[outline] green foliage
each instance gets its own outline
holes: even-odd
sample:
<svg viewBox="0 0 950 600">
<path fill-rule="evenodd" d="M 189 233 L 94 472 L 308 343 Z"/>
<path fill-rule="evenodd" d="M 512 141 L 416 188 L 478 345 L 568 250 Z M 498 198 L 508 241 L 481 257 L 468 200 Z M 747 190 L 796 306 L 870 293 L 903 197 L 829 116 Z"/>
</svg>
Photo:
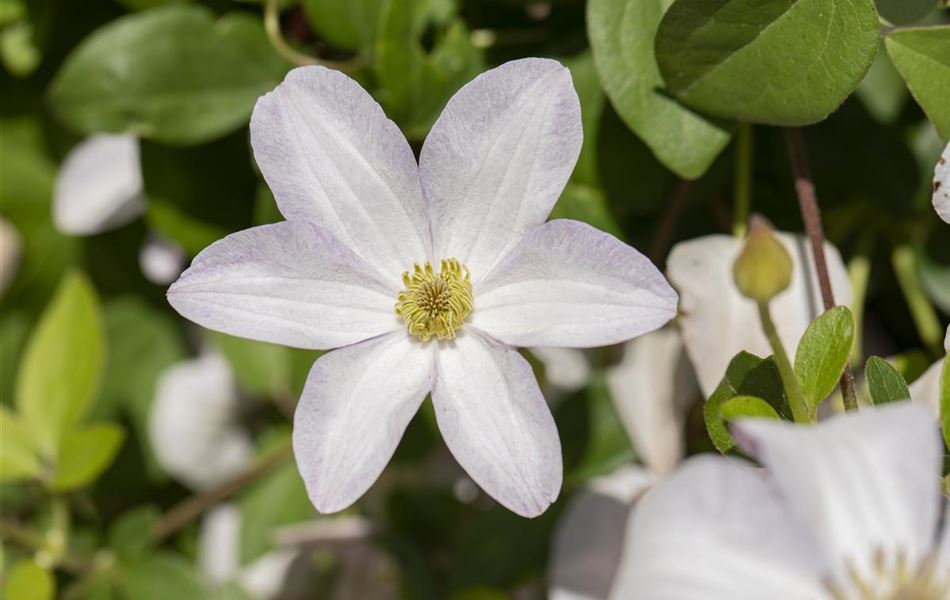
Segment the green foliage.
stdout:
<svg viewBox="0 0 950 600">
<path fill-rule="evenodd" d="M 183 558 L 173 553 L 156 554 L 130 566 L 124 573 L 123 586 L 126 597 L 138 600 L 166 600 L 171 597 L 180 600 L 207 600 L 209 593 L 207 586 L 202 582 L 190 564 Z"/>
<path fill-rule="evenodd" d="M 247 490 L 240 500 L 241 528 L 240 534 L 241 560 L 242 564 L 247 564 L 273 548 L 273 533 L 275 528 L 315 517 L 315 512 L 294 464 L 290 462 Z"/>
<path fill-rule="evenodd" d="M 950 105 L 947 101 L 947 91 L 950 87 L 950 26 L 898 29 L 892 31 L 885 38 L 887 50 L 896 67 L 906 81 L 911 92 L 933 124 L 944 142 L 950 141 Z"/>
<path fill-rule="evenodd" d="M 907 384 L 902 375 L 889 363 L 880 357 L 872 356 L 867 361 L 865 367 L 865 374 L 872 403 L 878 405 L 893 402 L 910 400 L 910 392 Z"/>
<path fill-rule="evenodd" d="M 55 581 L 50 572 L 32 561 L 22 561 L 13 565 L 5 577 L 2 589 L 4 600 L 53 600 L 56 588 Z"/>
<path fill-rule="evenodd" d="M 657 61 L 669 90 L 687 105 L 716 116 L 744 121 L 777 125 L 803 125 L 822 120 L 838 107 L 858 85 L 870 66 L 878 47 L 878 18 L 872 0 L 676 0 L 662 20 L 656 38 Z"/>
<path fill-rule="evenodd" d="M 371 54 L 376 41 L 381 12 L 386 0 L 303 0 L 303 5 L 307 12 L 314 30 L 330 43 L 336 46 L 359 51 L 366 54 Z"/>
<path fill-rule="evenodd" d="M 82 429 L 72 430 L 65 435 L 60 446 L 55 475 L 50 483 L 51 491 L 62 492 L 86 486 L 96 479 L 113 461 L 125 437 L 123 430 L 118 425 L 108 424 L 101 424 Z"/>
<path fill-rule="evenodd" d="M 0 429 L 3 433 L 0 437 L 0 481 L 5 482 L 27 479 L 38 476 L 41 472 L 41 463 L 36 455 L 30 431 L 25 426 L 20 418 L 4 405 L 0 405 Z"/>
<path fill-rule="evenodd" d="M 809 325 L 799 343 L 795 358 L 794 367 L 804 399 L 812 417 L 816 414 L 819 405 L 834 389 L 849 359 L 855 338 L 855 326 L 853 314 L 847 307 L 837 306 L 825 312 Z"/>
<path fill-rule="evenodd" d="M 604 377 L 598 374 L 592 380 L 584 395 L 583 409 L 587 412 L 582 416 L 586 425 L 583 448 L 578 454 L 577 461 L 569 466 L 568 481 L 579 484 L 592 478 L 610 472 L 623 464 L 633 460 L 634 452 L 631 442 L 617 414 Z"/>
<path fill-rule="evenodd" d="M 174 144 L 192 144 L 210 140 L 246 124 L 255 100 L 279 82 L 287 67 L 269 45 L 260 22 L 246 15 L 232 14 L 216 19 L 211 11 L 200 6 L 185 4 L 158 8 L 120 18 L 87 38 L 62 66 L 50 88 L 49 97 L 55 112 L 69 126 L 84 134 L 98 131 L 125 132 Z"/>
<path fill-rule="evenodd" d="M 152 506 L 146 506 L 133 509 L 123 514 L 114 521 L 108 532 L 108 544 L 122 563 L 133 563 L 145 557 L 151 548 L 151 532 L 158 521 L 160 516 L 158 509 Z"/>
<path fill-rule="evenodd" d="M 292 378 L 291 349 L 283 346 L 245 339 L 213 332 L 212 337 L 216 347 L 229 361 L 239 384 L 248 391 L 258 394 L 274 397 L 289 395 L 292 389 Z"/>
<path fill-rule="evenodd" d="M 876 0 L 875 3 L 878 11 L 882 18 L 896 25 L 906 25 L 919 21 L 934 10 L 937 4 L 937 0 Z"/>
<path fill-rule="evenodd" d="M 742 418 L 764 418 L 776 420 L 780 420 L 781 418 L 774 408 L 764 400 L 753 396 L 737 396 L 728 400 L 721 405 L 719 410 L 721 417 L 727 421 L 731 421 Z"/>
</svg>

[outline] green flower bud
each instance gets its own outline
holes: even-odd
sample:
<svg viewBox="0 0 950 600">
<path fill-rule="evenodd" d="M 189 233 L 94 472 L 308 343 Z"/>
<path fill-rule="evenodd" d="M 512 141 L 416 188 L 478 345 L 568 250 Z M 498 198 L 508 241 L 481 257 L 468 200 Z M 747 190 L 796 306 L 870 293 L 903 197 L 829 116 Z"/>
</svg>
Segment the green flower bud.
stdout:
<svg viewBox="0 0 950 600">
<path fill-rule="evenodd" d="M 793 269 L 793 263 L 791 257 L 785 247 L 775 235 L 770 223 L 764 217 L 753 215 L 743 247 L 733 266 L 734 281 L 741 294 L 758 302 L 767 302 L 790 286 Z"/>
</svg>

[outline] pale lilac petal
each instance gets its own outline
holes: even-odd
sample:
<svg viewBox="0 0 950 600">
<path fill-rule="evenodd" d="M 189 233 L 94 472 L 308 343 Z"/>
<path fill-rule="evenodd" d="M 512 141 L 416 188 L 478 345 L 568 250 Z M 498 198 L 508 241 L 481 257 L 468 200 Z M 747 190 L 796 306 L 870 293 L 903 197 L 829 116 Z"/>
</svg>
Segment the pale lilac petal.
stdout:
<svg viewBox="0 0 950 600">
<path fill-rule="evenodd" d="M 298 221 L 259 226 L 230 235 L 206 248 L 168 291 L 168 302 L 183 316 L 205 327 L 246 338 L 304 348 L 325 349 L 358 342 L 403 327 L 393 311 L 398 290 L 383 282 L 368 264 L 318 225 Z"/>
<path fill-rule="evenodd" d="M 684 454 L 683 429 L 687 411 L 700 395 L 699 387 L 677 332 L 671 327 L 650 333 L 626 344 L 621 362 L 607 370 L 606 377 L 615 408 L 631 439 L 638 458 L 656 474 L 666 474 L 673 470 Z"/>
<path fill-rule="evenodd" d="M 558 496 L 562 479 L 561 448 L 554 421 L 528 362 L 515 350 L 469 329 L 452 342 L 441 344 L 437 354 L 437 374 L 432 396 L 437 421 L 447 446 L 459 463 L 479 486 L 501 504 L 519 515 L 531 517 L 541 514 Z"/>
<path fill-rule="evenodd" d="M 933 204 L 937 213 L 945 222 L 950 223 L 950 143 L 945 148 L 941 156 L 935 169 L 935 173 L 933 185 Z"/>
<path fill-rule="evenodd" d="M 767 468 L 791 507 L 810 527 L 819 541 L 831 573 L 845 586 L 849 580 L 846 561 L 867 578 L 872 577 L 875 554 L 883 550 L 888 561 L 896 560 L 895 552 L 903 552 L 911 565 L 917 565 L 931 550 L 938 518 L 939 478 L 942 461 L 942 448 L 936 420 L 923 408 L 905 402 L 839 416 L 814 426 L 802 426 L 762 419 L 739 421 L 735 426 L 737 441 Z"/>
<path fill-rule="evenodd" d="M 592 375 L 592 368 L 584 352 L 578 349 L 558 347 L 532 347 L 528 349 L 534 357 L 543 364 L 546 383 L 559 390 L 570 392 L 576 391 L 586 386 Z"/>
<path fill-rule="evenodd" d="M 675 316 L 677 296 L 658 269 L 642 254 L 610 235 L 581 222 L 569 220 L 554 220 L 532 230 L 475 289 L 475 307 L 471 319 L 472 325 L 505 343 L 520 346 L 594 347 L 621 342 L 658 328 Z"/>
<path fill-rule="evenodd" d="M 732 266 L 743 242 L 733 236 L 709 235 L 677 244 L 672 250 L 667 262 L 667 276 L 680 295 L 680 316 L 677 320 L 687 351 L 695 369 L 704 394 L 709 397 L 718 385 L 731 359 L 742 350 L 761 356 L 771 355 L 772 351 L 761 329 L 755 303 L 739 294 L 733 281 Z M 799 340 L 810 322 L 824 311 L 809 245 L 806 237 L 780 233 L 779 238 L 791 255 L 795 269 L 790 287 L 771 302 L 772 314 L 779 334 L 789 354 L 794 356 Z M 838 305 L 850 305 L 852 296 L 848 272 L 837 250 L 827 243 L 825 248 L 832 288 Z"/>
<path fill-rule="evenodd" d="M 91 235 L 122 225 L 141 215 L 145 207 L 143 183 L 139 158 L 138 139 L 129 135 L 97 134 L 82 141 L 68 154 L 64 161 L 56 182 L 53 204 L 53 222 L 61 232 L 74 235 Z"/>
<path fill-rule="evenodd" d="M 525 232 L 545 221 L 572 171 L 579 154 L 583 136 L 579 101 L 573 86 L 570 72 L 557 61 L 529 58 L 509 62 L 480 75 L 457 92 L 449 102 L 425 141 L 420 158 L 420 170 L 425 197 L 431 206 L 435 252 L 438 257 L 455 257 L 471 269 L 475 281 L 482 277 L 518 242 Z"/>
<path fill-rule="evenodd" d="M 670 478 L 657 484 L 638 500 L 627 526 L 625 547 L 611 597 L 616 600 L 646 599 L 693 600 L 830 599 L 820 581 L 821 567 L 810 532 L 797 521 L 769 484 L 764 473 L 729 458 L 704 456 L 690 459 Z"/>
<path fill-rule="evenodd" d="M 625 466 L 610 474 L 593 480 L 588 488 L 579 492 L 571 501 L 555 530 L 549 567 L 550 588 L 548 596 L 549 600 L 606 600 L 616 575 L 625 536 L 626 525 L 633 501 L 653 483 L 654 477 L 650 472 L 634 466 Z"/>
<path fill-rule="evenodd" d="M 205 514 L 201 521 L 198 534 L 196 556 L 199 570 L 204 577 L 216 584 L 222 584 L 232 579 L 237 574 L 240 561 L 241 539 L 241 516 L 239 508 L 229 502 L 214 507 Z"/>
<path fill-rule="evenodd" d="M 147 280 L 157 285 L 167 285 L 175 281 L 180 275 L 186 264 L 186 259 L 183 249 L 177 245 L 157 235 L 149 235 L 139 250 L 139 263 L 143 274 Z"/>
<path fill-rule="evenodd" d="M 279 549 L 265 554 L 240 569 L 235 578 L 242 588 L 248 592 L 254 597 L 266 599 L 279 598 L 284 589 L 294 562 L 301 557 L 301 553 L 293 549 Z"/>
<path fill-rule="evenodd" d="M 927 408 L 935 418 L 938 418 L 940 413 L 940 403 L 941 383 L 945 359 L 941 359 L 932 364 L 927 370 L 914 381 L 909 386 L 910 393 L 912 402 Z"/>
<path fill-rule="evenodd" d="M 950 586 L 950 498 L 947 498 L 943 507 L 944 521 L 941 534 L 938 540 L 936 548 L 936 569 L 937 573 L 942 574 L 947 585 Z"/>
<path fill-rule="evenodd" d="M 240 400 L 231 368 L 222 356 L 210 354 L 196 359 L 182 362 L 172 366 L 160 376 L 148 421 L 150 442 L 158 462 L 167 472 L 193 489 L 207 489 L 237 476 L 248 467 L 254 456 L 253 444 L 249 434 L 239 423 Z"/>
<path fill-rule="evenodd" d="M 283 215 L 289 220 L 307 220 L 323 226 L 377 269 L 390 282 L 398 285 L 403 271 L 430 258 L 429 225 L 420 187 L 417 163 L 410 147 L 397 126 L 386 117 L 378 103 L 356 82 L 340 72 L 317 66 L 292 69 L 278 87 L 258 100 L 251 119 L 251 140 L 255 157 Z"/>
<path fill-rule="evenodd" d="M 317 360 L 310 373 L 294 417 L 293 446 L 298 468 L 305 483 L 310 499 L 320 512 L 330 513 L 345 509 L 363 495 L 376 480 L 390 459 L 409 422 L 432 387 L 435 344 L 423 344 L 404 332 L 399 331 L 333 351 Z"/>
</svg>

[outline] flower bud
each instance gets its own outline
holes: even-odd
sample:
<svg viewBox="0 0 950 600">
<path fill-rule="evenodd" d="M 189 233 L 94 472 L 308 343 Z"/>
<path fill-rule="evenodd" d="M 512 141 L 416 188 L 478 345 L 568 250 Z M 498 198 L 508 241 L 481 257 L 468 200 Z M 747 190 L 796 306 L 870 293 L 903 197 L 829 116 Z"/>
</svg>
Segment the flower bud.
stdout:
<svg viewBox="0 0 950 600">
<path fill-rule="evenodd" d="M 790 286 L 793 268 L 793 262 L 787 250 L 774 233 L 770 223 L 764 217 L 753 215 L 744 244 L 733 266 L 734 281 L 741 294 L 758 302 L 767 302 Z"/>
</svg>

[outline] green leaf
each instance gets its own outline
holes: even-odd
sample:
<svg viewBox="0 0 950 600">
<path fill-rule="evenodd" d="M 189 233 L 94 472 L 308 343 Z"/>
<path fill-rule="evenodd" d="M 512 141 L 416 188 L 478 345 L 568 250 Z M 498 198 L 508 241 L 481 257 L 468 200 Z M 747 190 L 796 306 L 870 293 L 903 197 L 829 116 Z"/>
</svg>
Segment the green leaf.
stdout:
<svg viewBox="0 0 950 600">
<path fill-rule="evenodd" d="M 586 437 L 584 447 L 577 463 L 573 465 L 567 477 L 570 483 L 581 483 L 599 475 L 611 472 L 620 466 L 633 460 L 635 453 L 629 437 L 617 413 L 603 374 L 598 374 L 593 377 L 585 392 L 586 400 L 583 404 L 586 410 Z"/>
<path fill-rule="evenodd" d="M 280 468 L 250 488 L 240 499 L 241 523 L 241 563 L 245 564 L 254 560 L 273 548 L 273 530 L 278 527 L 314 518 L 315 513 L 296 467 L 291 463 Z"/>
<path fill-rule="evenodd" d="M 710 120 L 692 111 L 661 91 L 663 81 L 654 52 L 654 38 L 664 12 L 664 2 L 660 0 L 590 0 L 587 11 L 588 31 L 595 63 L 608 97 L 623 120 L 650 148 L 660 162 L 683 178 L 695 179 L 704 174 L 729 141 L 732 125 Z"/>
<path fill-rule="evenodd" d="M 922 19 L 935 9 L 937 4 L 937 0 L 875 0 L 876 7 L 881 16 L 890 23 L 897 25 L 905 25 L 913 23 Z"/>
<path fill-rule="evenodd" d="M 572 219 L 585 222 L 601 230 L 619 237 L 623 236 L 619 225 L 609 208 L 605 194 L 599 187 L 578 183 L 569 182 L 555 206 L 550 215 L 549 219 Z"/>
<path fill-rule="evenodd" d="M 63 122 L 82 133 L 107 132 L 127 132 L 173 144 L 191 144 L 214 139 L 247 123 L 256 98 L 277 86 L 287 67 L 270 46 L 259 20 L 245 14 L 230 14 L 216 20 L 209 9 L 194 5 L 173 4 L 125 16 L 106 25 L 85 39 L 68 57 L 50 86 L 49 97 L 53 109 Z"/>
<path fill-rule="evenodd" d="M 22 21 L 3 28 L 0 32 L 0 58 L 8 71 L 16 77 L 26 77 L 33 73 L 40 63 L 42 58 L 40 51 L 35 44 L 33 28 L 29 22 Z"/>
<path fill-rule="evenodd" d="M 910 392 L 907 384 L 902 375 L 890 363 L 879 357 L 871 356 L 866 363 L 865 372 L 872 404 L 879 405 L 894 402 L 910 400 Z"/>
<path fill-rule="evenodd" d="M 122 428 L 114 424 L 97 424 L 87 428 L 70 431 L 64 437 L 61 444 L 54 477 L 50 485 L 51 490 L 58 492 L 67 491 L 89 485 L 111 465 L 125 438 Z"/>
<path fill-rule="evenodd" d="M 730 421 L 741 418 L 765 418 L 777 420 L 781 420 L 781 418 L 774 408 L 762 399 L 752 396 L 736 396 L 723 403 L 720 407 L 720 414 L 725 421 Z"/>
<path fill-rule="evenodd" d="M 140 600 L 206 600 L 209 596 L 209 591 L 200 579 L 193 566 L 180 556 L 172 554 L 160 554 L 148 558 L 129 567 L 125 574 L 123 585 L 126 598 Z"/>
<path fill-rule="evenodd" d="M 819 405 L 834 389 L 848 361 L 854 341 L 855 327 L 853 315 L 848 307 L 838 306 L 825 312 L 809 325 L 799 343 L 795 358 L 794 369 L 800 385 L 803 396 L 811 415 L 815 414 Z"/>
<path fill-rule="evenodd" d="M 894 64 L 906 82 L 913 96 L 935 127 L 944 143 L 950 141 L 950 103 L 946 100 L 950 88 L 950 25 L 937 27 L 897 29 L 890 32 L 885 39 L 887 50 Z"/>
<path fill-rule="evenodd" d="M 19 418 L 5 405 L 0 405 L 0 460 L 0 481 L 8 482 L 36 477 L 40 474 L 42 466 L 33 449 L 33 445 L 29 431 Z"/>
<path fill-rule="evenodd" d="M 870 66 L 878 48 L 879 30 L 878 16 L 871 0 L 675 0 L 661 23 L 656 38 L 656 52 L 660 70 L 671 92 L 684 103 L 712 115 L 751 122 L 779 125 L 804 125 L 822 120 L 837 108 L 859 84 Z"/>
<path fill-rule="evenodd" d="M 4 600 L 53 600 L 56 588 L 54 579 L 51 573 L 34 562 L 25 560 L 17 563 L 5 575 L 2 596 Z"/>
<path fill-rule="evenodd" d="M 856 94 L 876 121 L 886 124 L 894 123 L 906 103 L 908 92 L 903 80 L 886 51 L 879 51 L 876 56 L 868 72 L 857 89 Z"/>
<path fill-rule="evenodd" d="M 92 286 L 82 274 L 72 272 L 63 279 L 57 292 L 33 333 L 23 356 L 17 380 L 16 405 L 40 452 L 50 459 L 56 457 L 64 434 L 83 417 L 96 394 L 104 359 L 103 331 L 97 300 Z"/>
<path fill-rule="evenodd" d="M 312 27 L 324 40 L 336 46 L 370 53 L 375 42 L 385 0 L 303 0 L 302 4 L 309 18 Z"/>
<path fill-rule="evenodd" d="M 213 331 L 212 338 L 217 349 L 223 354 L 230 364 L 239 384 L 251 393 L 274 396 L 291 394 L 292 378 L 291 349 L 283 346 L 231 336 Z"/>
<path fill-rule="evenodd" d="M 584 136 L 582 147 L 576 166 L 571 176 L 571 182 L 596 186 L 599 182 L 598 163 L 598 132 L 606 100 L 594 63 L 592 54 L 588 51 L 585 52 L 565 62 L 565 66 L 570 70 L 574 85 L 577 92 L 581 108 L 582 125 Z"/>
<path fill-rule="evenodd" d="M 155 506 L 146 506 L 132 509 L 123 514 L 112 523 L 108 533 L 108 543 L 121 561 L 128 563 L 136 562 L 145 556 L 152 544 L 151 539 L 151 532 L 160 519 L 161 513 Z"/>
<path fill-rule="evenodd" d="M 704 416 L 708 432 L 715 447 L 724 454 L 735 449 L 736 443 L 729 430 L 721 408 L 737 396 L 753 396 L 766 402 L 782 418 L 791 421 L 791 417 L 781 378 L 772 358 L 763 359 L 746 352 L 740 352 L 730 362 L 723 379 L 704 405 Z M 732 410 L 738 410 L 741 404 L 737 404 Z"/>
</svg>

